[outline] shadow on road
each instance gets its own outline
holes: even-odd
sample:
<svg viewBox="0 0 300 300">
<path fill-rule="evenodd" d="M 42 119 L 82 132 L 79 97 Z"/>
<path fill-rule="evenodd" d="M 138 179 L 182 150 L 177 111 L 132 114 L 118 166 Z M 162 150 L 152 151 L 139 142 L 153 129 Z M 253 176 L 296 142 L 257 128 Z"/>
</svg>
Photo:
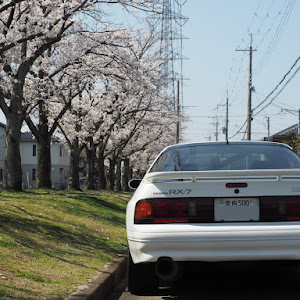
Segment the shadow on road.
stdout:
<svg viewBox="0 0 300 300">
<path fill-rule="evenodd" d="M 162 288 L 157 292 L 146 295 L 132 295 L 126 289 L 126 282 L 125 280 L 119 288 L 109 300 L 114 300 L 118 299 L 131 300 L 139 299 L 144 300 L 154 299 L 173 300 L 261 300 L 300 300 L 300 267 L 294 262 L 232 262 L 230 263 L 191 263 L 185 267 L 182 278 L 171 287 L 166 287 Z"/>
<path fill-rule="evenodd" d="M 300 299 L 300 269 L 295 263 L 287 262 L 252 262 L 244 263 L 209 263 L 205 264 L 201 263 L 194 263 L 186 268 L 182 280 L 178 281 L 174 287 L 168 291 L 169 295 L 162 295 L 161 299 L 167 300 L 172 299 L 197 300 L 201 299 L 206 300 L 230 300 L 239 300 L 243 299 L 248 300 L 296 300 Z"/>
</svg>

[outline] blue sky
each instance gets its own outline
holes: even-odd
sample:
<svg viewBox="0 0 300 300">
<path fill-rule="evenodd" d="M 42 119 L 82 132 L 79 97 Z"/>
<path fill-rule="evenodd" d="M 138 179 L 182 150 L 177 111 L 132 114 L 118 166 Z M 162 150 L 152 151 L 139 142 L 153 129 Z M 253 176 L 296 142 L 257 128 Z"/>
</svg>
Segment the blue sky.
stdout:
<svg viewBox="0 0 300 300">
<path fill-rule="evenodd" d="M 253 84 L 255 91 L 252 96 L 252 107 L 256 107 L 273 90 L 300 55 L 300 37 L 299 33 L 300 23 L 300 3 L 295 0 L 212 0 L 208 1 L 200 0 L 187 0 L 182 9 L 182 14 L 189 19 L 183 28 L 183 35 L 189 38 L 184 40 L 183 55 L 188 58 L 183 65 L 183 75 L 189 78 L 184 84 L 183 110 L 191 119 L 185 125 L 183 134 L 186 142 L 194 142 L 208 140 L 215 140 L 216 122 L 219 124 L 218 139 L 224 141 L 225 137 L 221 130 L 225 125 L 225 101 L 227 89 L 229 96 L 229 138 L 239 140 L 244 138 L 245 126 L 240 134 L 236 134 L 246 119 L 248 93 L 247 89 L 249 56 L 247 52 L 237 52 L 236 49 L 248 49 L 250 44 L 250 33 L 253 34 L 253 49 L 258 50 L 253 53 Z M 270 117 L 270 131 L 271 135 L 298 122 L 297 110 L 300 109 L 300 72 L 295 76 L 271 105 L 255 116 L 252 122 L 252 140 L 258 140 L 268 134 L 266 117 Z M 4 122 L 4 116 L 0 111 L 0 121 Z M 268 58 L 262 66 L 263 58 Z M 275 37 L 276 44 L 271 44 Z M 300 66 L 300 61 L 293 70 Z M 293 110 L 288 113 L 286 109 Z"/>
<path fill-rule="evenodd" d="M 227 89 L 229 96 L 229 138 L 239 140 L 244 138 L 245 127 L 240 134 L 236 134 L 247 118 L 248 85 L 248 74 L 249 56 L 248 52 L 237 52 L 236 49 L 249 49 L 250 41 L 250 32 L 253 36 L 253 49 L 258 50 L 253 53 L 253 84 L 255 91 L 252 95 L 252 108 L 260 104 L 277 85 L 300 55 L 300 38 L 299 34 L 300 22 L 300 3 L 296 1 L 280 0 L 232 0 L 220 1 L 188 0 L 182 10 L 182 14 L 190 19 L 183 28 L 184 35 L 190 39 L 184 41 L 184 49 L 183 54 L 190 59 L 184 61 L 184 75 L 190 79 L 184 83 L 184 95 L 183 104 L 185 113 L 190 116 L 190 121 L 186 125 L 184 132 L 185 141 L 194 142 L 206 140 L 215 140 L 216 120 L 219 124 L 218 140 L 224 140 L 225 136 L 220 129 L 225 126 L 225 102 Z M 270 131 L 271 135 L 298 122 L 298 109 L 300 109 L 300 71 L 269 106 L 254 117 L 252 124 L 252 140 L 258 140 L 267 134 L 267 117 L 270 117 Z M 293 70 L 300 66 L 300 61 Z M 293 110 L 288 113 L 285 109 Z"/>
</svg>

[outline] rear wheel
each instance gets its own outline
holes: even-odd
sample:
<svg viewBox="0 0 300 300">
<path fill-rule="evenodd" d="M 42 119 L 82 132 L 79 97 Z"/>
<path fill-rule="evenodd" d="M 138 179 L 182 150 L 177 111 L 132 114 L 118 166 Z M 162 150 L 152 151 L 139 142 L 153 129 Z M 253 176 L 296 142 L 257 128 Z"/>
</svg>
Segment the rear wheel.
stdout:
<svg viewBox="0 0 300 300">
<path fill-rule="evenodd" d="M 139 295 L 139 294 L 143 294 L 151 292 L 155 292 L 158 288 L 158 281 L 155 272 L 154 263 L 146 263 L 134 264 L 129 250 L 128 252 L 128 269 L 127 267 L 128 275 L 128 289 L 131 293 Z"/>
</svg>

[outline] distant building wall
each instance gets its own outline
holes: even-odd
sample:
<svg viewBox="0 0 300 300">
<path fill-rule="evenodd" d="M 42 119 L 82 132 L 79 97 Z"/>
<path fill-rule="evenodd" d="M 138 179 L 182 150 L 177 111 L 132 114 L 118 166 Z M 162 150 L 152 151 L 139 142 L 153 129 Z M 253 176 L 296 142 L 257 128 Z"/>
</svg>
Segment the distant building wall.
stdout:
<svg viewBox="0 0 300 300">
<path fill-rule="evenodd" d="M 69 153 L 65 146 L 57 142 L 51 142 L 51 180 L 53 188 L 62 189 L 66 189 L 67 185 L 69 173 L 69 162 L 70 160 Z M 22 170 L 23 171 L 22 178 L 23 185 L 25 189 L 34 188 L 36 183 L 37 159 L 37 143 L 35 139 L 24 139 L 21 143 L 20 150 L 21 152 Z"/>
<path fill-rule="evenodd" d="M 63 145 L 59 143 L 56 142 L 51 144 L 51 160 L 52 166 L 51 177 L 52 185 L 54 188 L 61 189 L 66 189 L 69 175 L 69 171 L 70 157 L 68 149 Z"/>
<path fill-rule="evenodd" d="M 22 133 L 20 147 L 20 152 L 22 168 L 22 181 L 24 189 L 34 188 L 36 184 L 37 160 L 38 156 L 37 149 L 37 142 L 31 133 Z M 51 179 L 53 188 L 62 189 L 66 189 L 69 175 L 69 165 L 70 159 L 68 150 L 63 144 L 62 145 L 56 137 L 51 144 Z M 4 186 L 3 185 L 3 174 L 5 151 L 5 124 L 0 122 L 0 187 Z"/>
</svg>

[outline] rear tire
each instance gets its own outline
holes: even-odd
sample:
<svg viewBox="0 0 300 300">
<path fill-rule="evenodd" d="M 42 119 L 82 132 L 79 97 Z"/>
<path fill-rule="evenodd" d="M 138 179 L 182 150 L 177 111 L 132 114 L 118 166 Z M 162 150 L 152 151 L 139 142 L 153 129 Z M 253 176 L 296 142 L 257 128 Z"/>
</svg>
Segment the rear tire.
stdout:
<svg viewBox="0 0 300 300">
<path fill-rule="evenodd" d="M 128 290 L 133 294 L 140 295 L 145 294 L 150 292 L 154 293 L 158 288 L 158 280 L 155 273 L 154 263 L 146 263 L 134 264 L 129 250 L 128 252 L 128 265 L 127 269 L 128 279 Z"/>
</svg>

